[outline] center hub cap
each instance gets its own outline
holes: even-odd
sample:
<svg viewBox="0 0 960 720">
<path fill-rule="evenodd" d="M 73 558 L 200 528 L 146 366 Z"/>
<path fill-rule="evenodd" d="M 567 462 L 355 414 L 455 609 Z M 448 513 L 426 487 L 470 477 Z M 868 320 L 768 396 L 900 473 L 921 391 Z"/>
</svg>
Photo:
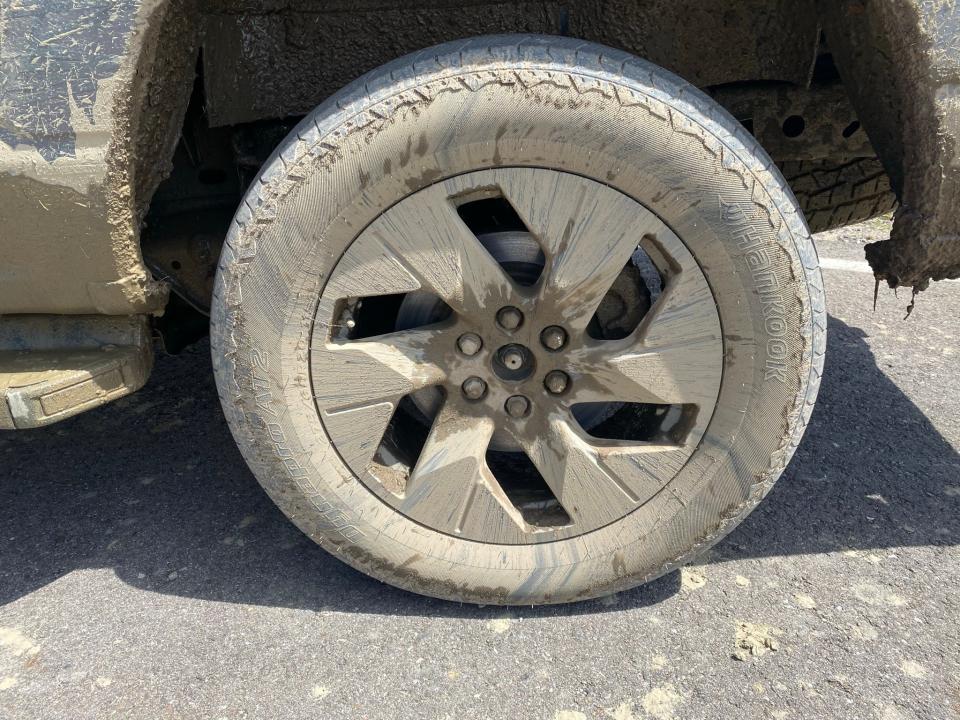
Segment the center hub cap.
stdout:
<svg viewBox="0 0 960 720">
<path fill-rule="evenodd" d="M 509 344 L 500 348 L 494 357 L 493 366 L 496 375 L 503 380 L 516 382 L 527 379 L 534 371 L 536 363 L 533 354 L 524 346 L 517 344 Z"/>
</svg>

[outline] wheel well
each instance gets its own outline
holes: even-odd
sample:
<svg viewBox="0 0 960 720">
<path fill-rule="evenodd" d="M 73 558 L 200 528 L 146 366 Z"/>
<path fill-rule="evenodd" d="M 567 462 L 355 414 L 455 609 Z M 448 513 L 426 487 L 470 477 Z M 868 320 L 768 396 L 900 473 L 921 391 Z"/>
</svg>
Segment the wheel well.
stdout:
<svg viewBox="0 0 960 720">
<path fill-rule="evenodd" d="M 325 3 L 228 2 L 220 0 L 193 10 L 192 25 L 200 36 L 193 74 L 159 77 L 154 84 L 167 95 L 174 86 L 189 97 L 181 128 L 173 157 L 157 159 L 146 151 L 137 195 L 150 196 L 156 167 L 169 167 L 169 174 L 152 195 L 142 237 L 143 255 L 154 276 L 170 283 L 177 296 L 159 323 L 171 347 L 180 346 L 179 329 L 189 327 L 193 335 L 202 327 L 195 315 L 207 312 L 219 250 L 235 208 L 264 160 L 302 116 L 357 76 L 403 54 L 459 37 L 509 32 L 567 35 L 624 49 L 671 70 L 708 91 L 758 137 L 774 158 L 803 158 L 837 152 L 855 157 L 873 152 L 862 131 L 841 135 L 857 123 L 819 28 L 812 1 L 727 0 L 707 6 L 699 0 L 537 2 L 417 0 L 400 8 L 372 0 Z M 183 32 L 183 16 L 170 24 L 170 32 Z"/>
</svg>

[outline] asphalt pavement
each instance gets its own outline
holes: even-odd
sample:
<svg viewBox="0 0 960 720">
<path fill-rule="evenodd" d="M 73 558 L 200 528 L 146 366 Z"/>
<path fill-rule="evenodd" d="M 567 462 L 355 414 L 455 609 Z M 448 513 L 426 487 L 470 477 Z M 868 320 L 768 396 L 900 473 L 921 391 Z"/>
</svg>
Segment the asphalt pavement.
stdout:
<svg viewBox="0 0 960 720">
<path fill-rule="evenodd" d="M 0 435 L 0 718 L 420 718 L 540 720 L 715 718 L 926 720 L 960 716 L 960 282 L 936 284 L 919 296 L 911 318 L 903 320 L 910 293 L 882 290 L 874 312 L 872 278 L 863 267 L 862 242 L 886 232 L 883 220 L 816 238 L 824 264 L 830 316 L 827 366 L 817 409 L 795 459 L 770 495 L 741 526 L 695 564 L 642 588 L 574 606 L 508 609 L 462 605 L 419 597 L 378 583 L 338 562 L 300 534 L 269 501 L 241 460 L 219 409 L 205 342 L 175 356 L 161 356 L 147 388 L 128 399 L 46 429 Z"/>
</svg>

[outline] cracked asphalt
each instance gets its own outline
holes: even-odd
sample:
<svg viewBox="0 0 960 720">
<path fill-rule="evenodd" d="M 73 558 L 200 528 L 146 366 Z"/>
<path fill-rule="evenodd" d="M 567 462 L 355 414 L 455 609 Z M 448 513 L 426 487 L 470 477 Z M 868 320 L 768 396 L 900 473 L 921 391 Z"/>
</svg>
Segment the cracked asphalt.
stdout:
<svg viewBox="0 0 960 720">
<path fill-rule="evenodd" d="M 960 718 L 960 282 L 934 284 L 904 322 L 909 294 L 883 290 L 873 312 L 873 278 L 862 272 L 862 243 L 889 230 L 882 221 L 819 236 L 830 314 L 827 366 L 818 406 L 795 459 L 770 495 L 740 527 L 695 564 L 649 585 L 600 601 L 550 608 L 482 608 L 427 599 L 379 584 L 332 559 L 299 533 L 270 503 L 240 458 L 221 415 L 204 342 L 177 356 L 161 356 L 147 388 L 130 398 L 50 428 L 0 436 L 0 718 L 500 718 L 541 720 L 715 718 L 926 720 Z"/>
</svg>

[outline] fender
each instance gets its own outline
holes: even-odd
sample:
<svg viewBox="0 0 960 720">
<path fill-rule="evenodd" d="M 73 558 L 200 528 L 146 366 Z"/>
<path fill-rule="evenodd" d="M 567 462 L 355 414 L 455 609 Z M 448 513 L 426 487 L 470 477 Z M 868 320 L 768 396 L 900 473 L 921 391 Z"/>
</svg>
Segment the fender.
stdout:
<svg viewBox="0 0 960 720">
<path fill-rule="evenodd" d="M 102 0 L 54 1 L 24 4 L 0 0 L 0 229 L 0 314 L 31 313 L 126 315 L 162 312 L 168 293 L 166 284 L 153 280 L 142 260 L 139 243 L 140 221 L 153 191 L 167 169 L 185 109 L 199 34 L 183 13 L 181 3 L 168 0 Z M 178 38 L 175 43 L 159 43 L 161 35 Z M 176 86 L 180 76 L 187 78 L 185 88 Z"/>
</svg>

